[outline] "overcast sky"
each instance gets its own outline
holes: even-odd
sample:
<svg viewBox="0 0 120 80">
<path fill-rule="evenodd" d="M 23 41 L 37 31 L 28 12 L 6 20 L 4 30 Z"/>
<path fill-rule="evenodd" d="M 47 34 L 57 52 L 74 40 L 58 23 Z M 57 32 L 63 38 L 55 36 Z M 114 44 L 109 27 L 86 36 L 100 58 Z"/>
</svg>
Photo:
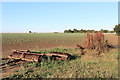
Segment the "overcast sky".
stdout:
<svg viewBox="0 0 120 80">
<path fill-rule="evenodd" d="M 113 30 L 114 27 L 117 23 L 118 25 L 118 2 L 3 2 L 2 5 L 2 32 L 23 32 L 27 32 L 30 30 L 34 32 L 62 32 L 66 29 L 92 29 L 97 30 L 104 29 Z"/>
</svg>

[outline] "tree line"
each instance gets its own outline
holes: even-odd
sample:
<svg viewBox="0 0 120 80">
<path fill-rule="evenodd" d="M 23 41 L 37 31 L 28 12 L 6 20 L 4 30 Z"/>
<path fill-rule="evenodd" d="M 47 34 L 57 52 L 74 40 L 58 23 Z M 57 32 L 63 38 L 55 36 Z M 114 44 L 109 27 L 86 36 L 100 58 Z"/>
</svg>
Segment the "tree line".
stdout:
<svg viewBox="0 0 120 80">
<path fill-rule="evenodd" d="M 92 32 L 90 33 L 95 32 L 99 32 L 95 30 L 90 30 L 80 29 L 82 30 L 72 29 L 74 30 L 68 29 L 70 30 L 64 30 L 64 33 L 81 33 Z M 102 29 L 98 31 L 102 31 L 104 33 L 114 33 L 116 31 L 112 30 L 114 31 L 105 30 Z"/>
<path fill-rule="evenodd" d="M 80 33 L 93 32 L 99 32 L 94 30 L 90 30 L 80 29 L 81 30 L 73 29 L 74 30 L 69 29 L 70 30 L 64 30 L 64 33 Z M 108 30 L 103 30 L 105 29 L 98 30 L 104 33 L 113 33 L 117 32 L 115 33 L 120 34 L 120 24 L 117 25 L 116 24 L 112 31 Z M 29 31 L 29 33 L 37 33 L 35 32 Z M 54 32 L 57 33 L 59 32 Z"/>
<path fill-rule="evenodd" d="M 79 29 L 81 30 L 73 29 L 74 30 L 68 29 L 70 30 L 64 30 L 64 33 L 80 33 L 93 32 L 99 32 L 95 30 L 91 30 Z M 117 25 L 116 24 L 112 31 L 108 30 L 103 30 L 105 29 L 98 30 L 104 33 L 113 33 L 117 32 L 115 33 L 120 34 L 120 24 Z"/>
</svg>

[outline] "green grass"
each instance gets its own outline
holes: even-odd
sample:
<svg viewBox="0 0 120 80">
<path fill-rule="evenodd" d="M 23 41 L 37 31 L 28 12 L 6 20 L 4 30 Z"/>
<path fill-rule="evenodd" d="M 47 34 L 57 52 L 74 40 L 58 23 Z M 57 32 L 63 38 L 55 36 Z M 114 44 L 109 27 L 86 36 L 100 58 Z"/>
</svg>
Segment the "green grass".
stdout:
<svg viewBox="0 0 120 80">
<path fill-rule="evenodd" d="M 80 44 L 80 45 L 84 46 L 85 37 L 83 36 L 86 34 L 82 33 L 84 34 L 78 33 L 65 33 L 67 34 L 61 33 L 2 33 L 2 49 L 3 51 L 2 56 L 5 57 L 9 54 L 11 54 L 8 52 L 12 52 L 10 51 L 17 49 L 15 50 L 20 50 L 27 49 L 34 50 L 36 51 L 40 49 L 51 49 L 57 47 L 71 48 L 75 48 L 76 46 L 76 45 Z"/>
<path fill-rule="evenodd" d="M 29 49 L 33 52 L 38 52 L 38 54 L 45 53 L 49 53 L 53 51 L 57 52 L 61 52 L 68 53 L 72 55 L 73 55 L 71 60 L 67 61 L 58 61 L 50 60 L 50 58 L 48 58 L 48 60 L 43 59 L 41 63 L 31 62 L 27 62 L 29 63 L 15 65 L 12 67 L 14 67 L 10 72 L 11 67 L 11 63 L 9 66 L 7 63 L 6 67 L 7 67 L 5 71 L 3 69 L 2 71 L 3 73 L 12 72 L 8 75 L 3 76 L 3 78 L 118 78 L 118 50 L 114 50 L 113 52 L 108 52 L 101 54 L 103 55 L 97 56 L 95 55 L 95 51 L 91 51 L 85 50 L 85 55 L 81 55 L 81 51 L 80 53 L 79 49 L 75 49 L 76 45 L 79 44 L 83 46 L 84 46 L 85 36 L 85 34 L 75 33 L 65 33 L 67 34 L 59 33 L 30 33 L 32 34 L 26 33 L 2 33 L 2 44 L 3 50 L 7 51 L 6 50 L 6 49 L 10 50 L 15 49 Z M 5 63 L 6 61 L 4 60 L 1 62 Z M 112 38 L 109 36 L 108 36 L 108 37 Z"/>
<path fill-rule="evenodd" d="M 20 66 L 21 68 L 15 72 L 14 72 L 6 77 L 7 78 L 118 78 L 118 58 L 118 51 L 116 50 L 111 53 L 112 54 L 108 53 L 109 54 L 105 53 L 101 56 L 103 57 L 98 56 L 94 56 L 87 53 L 85 55 L 81 55 L 79 52 L 74 49 L 55 48 L 54 49 L 44 50 L 40 50 L 42 54 L 42 52 L 43 52 L 47 53 L 51 51 L 66 52 L 72 52 L 70 53 L 74 56 L 79 56 L 81 57 L 77 57 L 68 61 L 60 61 L 51 60 L 49 57 L 48 60 L 43 59 L 41 63 L 31 62 L 30 62 L 26 64 L 20 64 Z M 19 73 L 16 73 L 17 72 Z"/>
<path fill-rule="evenodd" d="M 80 40 L 80 38 L 83 38 L 85 34 L 84 33 L 82 34 L 76 33 L 78 34 L 69 33 L 63 34 L 65 33 L 56 33 L 58 34 L 52 33 L 30 33 L 32 34 L 28 33 L 2 33 L 2 43 L 5 44 L 10 44 L 10 45 L 27 43 L 28 44 L 32 42 L 32 43 L 36 44 L 40 43 L 45 44 L 52 44 L 53 43 L 54 44 L 59 43 L 63 44 L 68 43 L 70 43 L 78 39 Z"/>
</svg>

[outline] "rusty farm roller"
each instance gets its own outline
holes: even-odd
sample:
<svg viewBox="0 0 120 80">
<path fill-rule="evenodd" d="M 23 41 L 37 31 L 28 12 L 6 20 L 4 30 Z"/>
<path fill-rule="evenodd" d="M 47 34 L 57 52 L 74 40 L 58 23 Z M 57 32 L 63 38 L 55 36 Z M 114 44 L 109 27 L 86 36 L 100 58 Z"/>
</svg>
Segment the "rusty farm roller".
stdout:
<svg viewBox="0 0 120 80">
<path fill-rule="evenodd" d="M 9 58 L 7 62 L 11 61 L 9 60 L 11 59 L 22 60 L 34 62 L 33 61 L 40 63 L 43 57 L 46 56 L 50 56 L 52 59 L 57 60 L 66 60 L 70 59 L 71 55 L 67 53 L 56 52 L 46 53 L 47 54 L 43 53 L 44 54 L 38 54 L 34 52 L 32 52 L 29 50 L 13 50 L 13 53 L 7 57 Z"/>
<path fill-rule="evenodd" d="M 28 61 L 33 61 L 40 62 L 41 61 L 44 54 L 35 54 L 30 52 L 30 50 L 13 50 L 13 53 L 7 57 L 9 58 L 8 63 L 10 60 L 11 59 L 18 59 Z"/>
<path fill-rule="evenodd" d="M 69 60 L 71 56 L 71 55 L 67 53 L 57 52 L 53 52 L 45 54 L 45 55 L 49 56 L 55 60 Z"/>
</svg>

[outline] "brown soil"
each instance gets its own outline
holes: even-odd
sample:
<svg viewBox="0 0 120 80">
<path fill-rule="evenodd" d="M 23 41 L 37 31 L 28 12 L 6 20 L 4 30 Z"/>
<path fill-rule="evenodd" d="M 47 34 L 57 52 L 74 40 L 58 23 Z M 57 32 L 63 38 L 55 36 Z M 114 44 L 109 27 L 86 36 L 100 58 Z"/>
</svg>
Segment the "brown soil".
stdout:
<svg viewBox="0 0 120 80">
<path fill-rule="evenodd" d="M 28 43 L 24 44 L 16 44 L 12 45 L 8 44 L 10 45 L 6 44 L 3 44 L 2 47 L 2 57 L 6 57 L 11 54 L 13 50 L 29 50 L 27 49 L 32 50 L 37 50 L 35 51 L 41 50 L 50 49 L 58 47 L 62 47 L 61 46 L 64 48 L 76 48 L 76 44 L 77 45 L 76 43 L 75 45 L 73 40 L 70 44 L 68 43 L 63 44 L 65 45 L 57 44 L 53 45 L 47 44 L 49 45 L 44 45 L 44 43 L 42 44 L 36 43 L 38 44 L 34 43 L 26 44 Z M 105 34 L 105 39 L 107 39 L 109 43 L 115 46 L 119 45 L 118 44 L 118 39 L 120 39 L 120 37 L 119 37 L 114 34 Z M 80 40 L 76 40 L 75 42 L 78 41 Z M 69 43 L 69 40 L 68 41 Z M 120 44 L 120 41 L 119 42 Z"/>
</svg>

